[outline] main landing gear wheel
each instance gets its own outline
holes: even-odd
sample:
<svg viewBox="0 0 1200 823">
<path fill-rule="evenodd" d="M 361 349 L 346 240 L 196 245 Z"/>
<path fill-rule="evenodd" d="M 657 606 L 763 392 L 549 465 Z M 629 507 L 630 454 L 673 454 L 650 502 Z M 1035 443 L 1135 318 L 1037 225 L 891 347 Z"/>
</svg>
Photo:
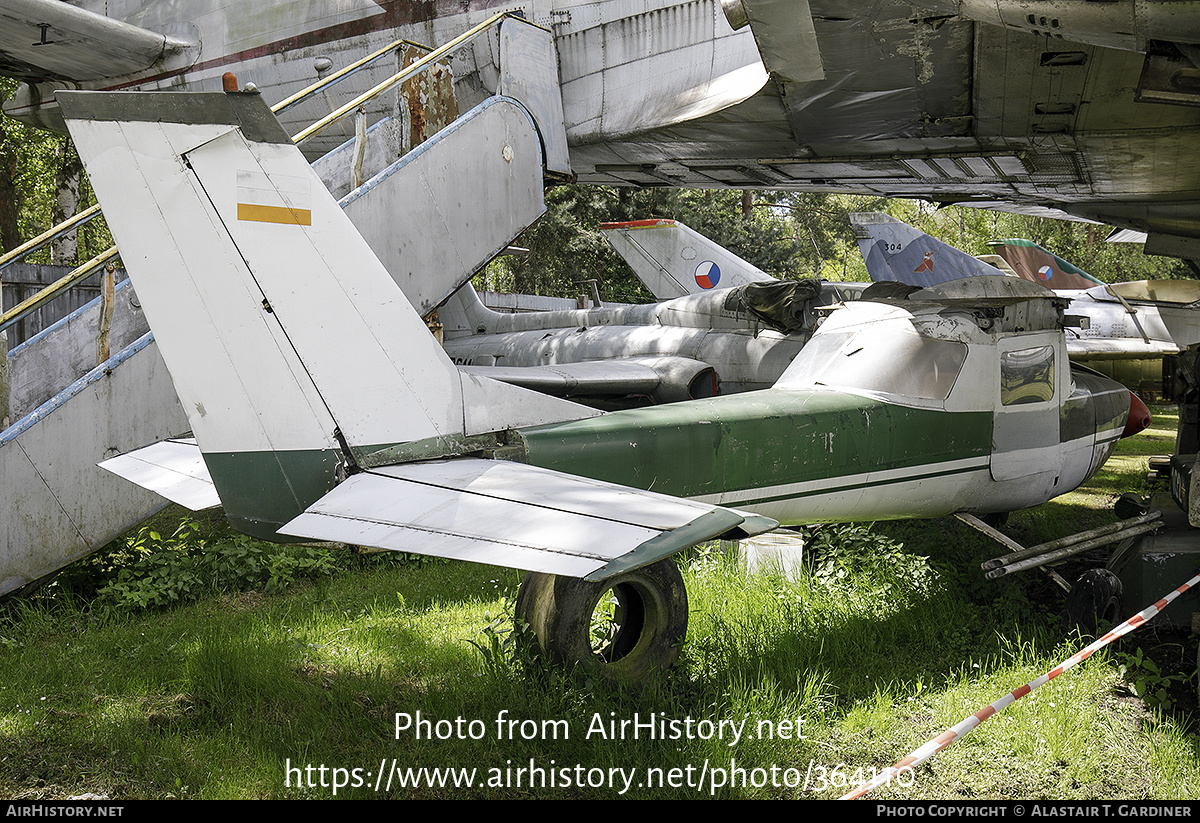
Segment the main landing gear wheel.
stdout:
<svg viewBox="0 0 1200 823">
<path fill-rule="evenodd" d="M 552 662 L 577 666 L 584 672 L 614 683 L 636 685 L 654 673 L 665 671 L 675 663 L 687 628 L 688 604 L 683 580 L 673 560 L 667 559 L 594 584 L 577 578 L 528 572 L 520 587 L 516 604 L 516 617 L 527 622 L 542 654 Z"/>
<path fill-rule="evenodd" d="M 1083 573 L 1072 587 L 1066 599 L 1062 618 L 1064 627 L 1068 631 L 1076 627 L 1083 636 L 1095 636 L 1099 625 L 1103 623 L 1113 626 L 1120 622 L 1123 586 L 1119 578 L 1112 572 L 1106 569 L 1092 569 Z"/>
</svg>

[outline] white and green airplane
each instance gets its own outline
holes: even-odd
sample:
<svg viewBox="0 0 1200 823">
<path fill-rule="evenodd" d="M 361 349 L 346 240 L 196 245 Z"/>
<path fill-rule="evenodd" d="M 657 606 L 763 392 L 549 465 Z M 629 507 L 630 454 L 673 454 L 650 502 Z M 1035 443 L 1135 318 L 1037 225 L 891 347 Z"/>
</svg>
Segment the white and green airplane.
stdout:
<svg viewBox="0 0 1200 823">
<path fill-rule="evenodd" d="M 1105 461 L 1126 428 L 1131 394 L 1106 378 L 1069 366 L 1060 297 L 1015 277 L 968 279 L 917 292 L 902 300 L 858 301 L 833 311 L 771 389 L 608 414 L 458 370 L 257 94 L 59 92 L 59 102 L 192 426 L 195 441 L 169 441 L 108 462 L 105 466 L 169 497 L 198 505 L 219 500 L 233 526 L 264 539 L 336 541 L 528 569 L 517 606 L 550 656 L 584 664 L 615 680 L 635 679 L 672 661 L 686 626 L 686 595 L 670 555 L 703 541 L 757 534 L 783 524 L 1003 512 L 1039 504 L 1078 486 Z M 597 600 L 611 588 L 625 608 L 620 632 L 608 647 L 593 650 L 587 628 Z"/>
</svg>

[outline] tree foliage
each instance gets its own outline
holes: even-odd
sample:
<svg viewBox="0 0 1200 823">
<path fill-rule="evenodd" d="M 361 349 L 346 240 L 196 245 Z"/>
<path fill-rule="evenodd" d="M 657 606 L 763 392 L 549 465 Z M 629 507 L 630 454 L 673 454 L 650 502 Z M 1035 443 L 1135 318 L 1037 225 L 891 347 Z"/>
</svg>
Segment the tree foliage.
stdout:
<svg viewBox="0 0 1200 823">
<path fill-rule="evenodd" d="M 55 210 L 58 191 L 70 177 L 72 170 L 81 170 L 81 164 L 69 137 L 28 127 L 8 117 L 0 117 L 0 248 L 7 251 L 47 230 L 56 223 Z M 79 253 L 80 258 L 93 256 L 112 244 L 102 221 L 94 221 L 79 232 Z M 16 87 L 16 81 L 0 77 L 0 99 L 9 99 Z M 96 201 L 85 178 L 82 182 L 80 209 Z M 30 256 L 30 262 L 50 262 L 49 250 Z M 76 260 L 57 261 L 70 264 Z"/>
<path fill-rule="evenodd" d="M 652 298 L 624 262 L 605 241 L 598 228 L 602 223 L 657 218 L 675 219 L 705 235 L 773 275 L 785 278 L 808 276 L 811 268 L 803 242 L 796 235 L 794 226 L 771 211 L 757 208 L 752 200 L 748 212 L 743 207 L 743 193 L 733 190 L 685 190 L 661 188 L 644 189 L 573 185 L 554 188 L 547 193 L 547 214 L 513 243 L 530 250 L 526 256 L 501 258 L 489 267 L 482 281 L 487 288 L 545 295 L 570 296 L 587 293 L 584 281 L 596 279 L 603 299 L 621 302 L 645 302 Z"/>
<path fill-rule="evenodd" d="M 547 214 L 514 243 L 530 250 L 526 256 L 501 258 L 489 266 L 477 285 L 502 291 L 569 297 L 587 294 L 586 280 L 596 279 L 602 299 L 621 302 L 645 302 L 652 298 L 598 231 L 601 223 L 656 218 L 677 219 L 774 276 L 790 279 L 817 276 L 830 281 L 863 281 L 869 279 L 847 216 L 854 211 L 883 211 L 969 253 L 978 255 L 992 253 L 988 241 L 1018 237 L 1035 241 L 1106 282 L 1188 277 L 1191 271 L 1181 260 L 1143 255 L 1140 245 L 1106 243 L 1107 226 L 956 207 L 939 207 L 926 201 L 885 199 L 871 196 L 767 191 L 645 189 L 561 185 L 547 193 Z"/>
</svg>

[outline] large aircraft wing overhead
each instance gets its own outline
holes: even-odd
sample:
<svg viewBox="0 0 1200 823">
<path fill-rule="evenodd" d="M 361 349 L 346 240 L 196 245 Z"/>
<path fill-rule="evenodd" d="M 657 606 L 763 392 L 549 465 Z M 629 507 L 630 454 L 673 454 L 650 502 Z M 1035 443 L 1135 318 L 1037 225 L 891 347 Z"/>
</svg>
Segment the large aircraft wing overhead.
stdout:
<svg viewBox="0 0 1200 823">
<path fill-rule="evenodd" d="M 1151 360 L 1180 353 L 1183 349 L 1174 343 L 1155 340 L 1145 340 L 1141 338 L 1076 338 L 1067 335 L 1067 351 L 1071 360 L 1077 362 L 1127 360 Z"/>
<path fill-rule="evenodd" d="M 49 80 L 87 81 L 130 74 L 150 67 L 172 52 L 187 48 L 188 43 L 80 8 L 60 0 L 3 0 L 0 4 L 0 65 L 6 66 L 5 73 L 32 81 Z"/>
<path fill-rule="evenodd" d="M 1030 214 L 1059 215 L 1145 231 L 1148 253 L 1200 258 L 1200 69 L 1169 45 L 1200 22 L 1195 4 L 1155 0 L 1146 5 L 1162 12 L 1155 26 L 1135 3 L 1060 2 L 1050 16 L 1041 3 L 878 0 L 866 4 L 815 0 L 723 0 L 720 4 L 730 25 L 748 24 L 771 81 L 750 99 L 694 120 L 573 147 L 572 166 L 582 181 L 622 185 L 755 188 L 857 193 L 883 198 L 913 198 Z M 1147 26 L 1141 33 L 1126 31 L 1126 25 Z"/>
<path fill-rule="evenodd" d="M 280 533 L 300 537 L 362 545 L 598 580 L 659 560 L 689 546 L 732 532 L 744 536 L 769 530 L 779 524 L 767 518 L 516 463 L 490 460 L 459 459 L 397 465 L 370 470 L 350 477 L 281 529 Z"/>
</svg>

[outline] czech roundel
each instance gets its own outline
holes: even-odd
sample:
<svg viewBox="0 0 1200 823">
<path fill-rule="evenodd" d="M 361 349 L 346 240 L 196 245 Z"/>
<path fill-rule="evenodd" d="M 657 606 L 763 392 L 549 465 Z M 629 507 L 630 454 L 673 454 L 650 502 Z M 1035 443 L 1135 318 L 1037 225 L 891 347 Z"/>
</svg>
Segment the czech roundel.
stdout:
<svg viewBox="0 0 1200 823">
<path fill-rule="evenodd" d="M 695 281 L 701 288 L 706 290 L 714 288 L 719 282 L 721 273 L 717 264 L 712 261 L 706 261 L 698 265 L 695 272 Z"/>
<path fill-rule="evenodd" d="M 1050 265 L 1043 265 L 1038 270 L 1038 275 L 1043 281 L 1047 281 L 1052 277 L 1053 271 Z"/>
</svg>

